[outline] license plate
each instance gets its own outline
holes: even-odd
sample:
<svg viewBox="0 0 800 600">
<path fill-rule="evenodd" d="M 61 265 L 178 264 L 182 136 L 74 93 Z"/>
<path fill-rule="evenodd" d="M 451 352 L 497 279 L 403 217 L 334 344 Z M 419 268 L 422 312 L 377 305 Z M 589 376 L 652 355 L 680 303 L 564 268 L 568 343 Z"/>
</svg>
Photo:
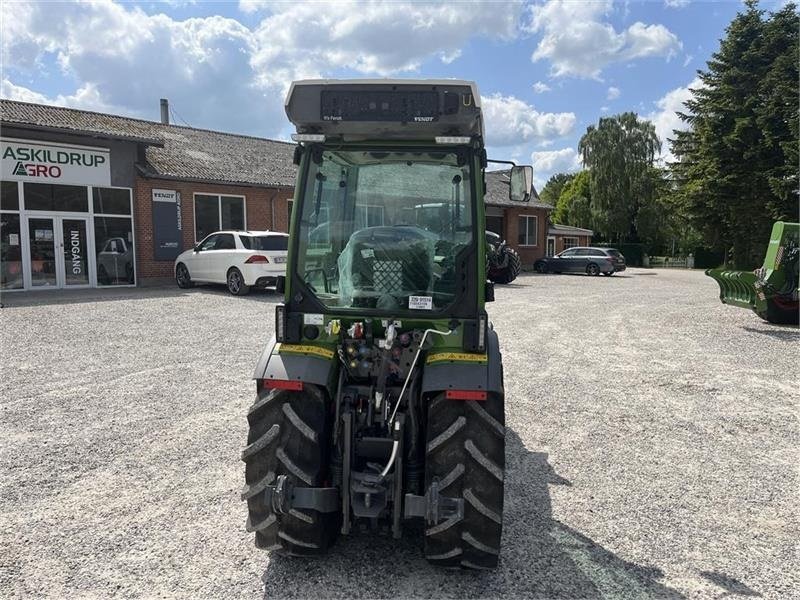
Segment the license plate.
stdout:
<svg viewBox="0 0 800 600">
<path fill-rule="evenodd" d="M 286 263 L 286 257 L 283 256 L 279 256 L 274 258 L 274 262 L 277 263 Z"/>
</svg>

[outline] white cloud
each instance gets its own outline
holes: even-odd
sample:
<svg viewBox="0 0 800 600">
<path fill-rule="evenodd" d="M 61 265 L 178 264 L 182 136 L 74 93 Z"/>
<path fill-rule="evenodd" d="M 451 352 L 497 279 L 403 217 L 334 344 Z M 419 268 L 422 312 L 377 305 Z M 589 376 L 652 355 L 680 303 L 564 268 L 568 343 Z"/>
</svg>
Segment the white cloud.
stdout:
<svg viewBox="0 0 800 600">
<path fill-rule="evenodd" d="M 240 9 L 253 13 L 266 8 L 259 23 L 251 29 L 234 19 L 215 16 L 177 21 L 164 14 L 149 15 L 137 7 L 102 0 L 84 3 L 0 3 L 2 26 L 1 47 L 7 90 L 25 76 L 56 60 L 67 80 L 78 80 L 77 89 L 63 96 L 61 102 L 90 109 L 101 105 L 123 107 L 124 112 L 158 117 L 158 99 L 165 96 L 190 124 L 262 135 L 278 135 L 287 128 L 282 99 L 292 79 L 325 76 L 347 68 L 365 75 L 386 76 L 412 72 L 426 61 L 452 62 L 458 58 L 462 47 L 474 36 L 509 40 L 517 35 L 522 6 L 516 2 L 500 5 L 491 3 L 471 4 L 469 10 L 451 4 L 381 3 L 355 1 L 325 4 L 317 3 L 242 2 Z"/>
<path fill-rule="evenodd" d="M 693 55 L 687 53 L 683 62 L 683 66 L 686 67 L 693 59 Z"/>
<path fill-rule="evenodd" d="M 695 77 L 687 86 L 673 89 L 654 103 L 658 109 L 644 116 L 655 125 L 656 132 L 662 144 L 661 160 L 670 161 L 674 160 L 668 140 L 674 137 L 673 130 L 686 130 L 689 126 L 678 117 L 677 112 L 687 113 L 688 111 L 684 104 L 692 95 L 690 89 L 697 89 L 703 85 L 699 78 Z"/>
<path fill-rule="evenodd" d="M 572 131 L 576 122 L 576 117 L 574 113 L 541 113 L 532 106 L 523 101 L 512 96 L 503 96 L 498 93 L 493 95 L 482 97 L 482 107 L 484 115 L 487 138 L 487 144 L 500 147 L 567 135 Z"/>
<path fill-rule="evenodd" d="M 22 86 L 15 85 L 9 79 L 5 78 L 0 83 L 0 97 L 12 100 L 33 103 L 46 104 L 93 111 L 109 113 L 130 112 L 121 107 L 108 104 L 102 98 L 94 84 L 88 83 L 79 88 L 74 94 L 68 95 L 60 94 L 52 98 Z"/>
<path fill-rule="evenodd" d="M 607 99 L 609 100 L 613 100 L 619 98 L 621 94 L 621 92 L 619 88 L 612 86 L 610 86 L 607 91 Z"/>
<path fill-rule="evenodd" d="M 690 4 L 691 0 L 664 0 L 664 5 L 669 8 L 682 8 Z"/>
<path fill-rule="evenodd" d="M 551 63 L 552 76 L 570 76 L 599 79 L 603 68 L 612 63 L 653 56 L 672 57 L 682 46 L 677 36 L 660 24 L 648 25 L 638 22 L 619 32 L 605 19 L 612 8 L 611 0 L 596 2 L 572 2 L 565 0 L 550 0 L 544 4 L 530 7 L 531 19 L 529 30 L 542 36 L 531 58 L 534 62 L 545 59 Z"/>
<path fill-rule="evenodd" d="M 542 81 L 538 81 L 533 84 L 533 91 L 538 94 L 545 93 L 551 91 L 551 87 Z"/>
<path fill-rule="evenodd" d="M 541 189 L 542 186 L 553 174 L 563 172 L 574 172 L 582 169 L 582 163 L 581 156 L 572 148 L 563 148 L 563 149 L 548 151 L 536 151 L 531 154 L 531 159 L 534 172 L 534 179 L 537 189 Z"/>
</svg>

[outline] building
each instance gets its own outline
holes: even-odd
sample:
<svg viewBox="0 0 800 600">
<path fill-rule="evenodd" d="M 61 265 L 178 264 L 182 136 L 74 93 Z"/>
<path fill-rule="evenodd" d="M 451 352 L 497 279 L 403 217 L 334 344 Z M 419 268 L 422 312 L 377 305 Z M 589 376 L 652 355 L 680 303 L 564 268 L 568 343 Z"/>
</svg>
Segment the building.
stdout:
<svg viewBox="0 0 800 600">
<path fill-rule="evenodd" d="M 1 148 L 2 166 L 0 205 L 1 233 L 0 290 L 136 285 L 172 276 L 174 258 L 210 231 L 221 228 L 238 228 L 288 230 L 289 209 L 294 186 L 293 144 L 105 114 L 0 99 Z"/>
<path fill-rule="evenodd" d="M 515 248 L 521 257 L 523 268 L 531 268 L 534 262 L 545 255 L 546 249 L 545 245 L 549 222 L 549 215 L 554 207 L 541 201 L 536 190 L 532 188 L 531 198 L 529 202 L 512 202 L 509 198 L 509 170 L 487 172 L 485 201 L 486 207 L 486 229 L 496 233 L 506 240 L 511 247 Z"/>
<path fill-rule="evenodd" d="M 552 256 L 566 249 L 577 246 L 590 246 L 592 238 L 594 234 L 593 230 L 558 224 L 550 224 L 548 230 L 546 256 Z"/>
<path fill-rule="evenodd" d="M 1 291 L 139 285 L 172 279 L 174 258 L 214 230 L 226 228 L 287 231 L 296 174 L 291 143 L 175 125 L 168 122 L 168 108 L 162 100 L 162 122 L 0 99 L 0 156 L 3 162 L 0 177 L 0 287 Z M 508 170 L 486 173 L 487 226 L 517 248 L 526 267 L 545 254 L 549 212 L 552 207 L 539 201 L 535 188 L 529 203 L 514 203 L 508 200 Z"/>
</svg>

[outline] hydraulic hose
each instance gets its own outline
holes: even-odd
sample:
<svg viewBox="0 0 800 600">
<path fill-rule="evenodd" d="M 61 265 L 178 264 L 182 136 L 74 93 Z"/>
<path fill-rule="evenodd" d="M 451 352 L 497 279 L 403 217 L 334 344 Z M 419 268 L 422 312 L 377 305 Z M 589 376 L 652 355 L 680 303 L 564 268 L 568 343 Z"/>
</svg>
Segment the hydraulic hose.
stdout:
<svg viewBox="0 0 800 600">
<path fill-rule="evenodd" d="M 447 336 L 455 333 L 455 329 L 444 332 L 436 329 L 427 329 L 424 333 L 413 361 L 405 380 L 399 396 L 389 420 L 389 425 L 393 424 L 397 411 L 402 401 L 403 397 L 415 368 L 418 359 L 423 349 L 427 337 L 429 333 L 434 333 L 443 336 Z"/>
</svg>

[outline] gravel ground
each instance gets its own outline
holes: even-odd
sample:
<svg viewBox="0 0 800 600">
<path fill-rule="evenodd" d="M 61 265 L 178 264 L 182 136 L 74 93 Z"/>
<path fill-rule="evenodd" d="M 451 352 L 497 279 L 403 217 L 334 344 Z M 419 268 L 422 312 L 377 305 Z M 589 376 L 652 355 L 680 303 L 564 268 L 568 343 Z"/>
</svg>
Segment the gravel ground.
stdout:
<svg viewBox="0 0 800 600">
<path fill-rule="evenodd" d="M 244 477 L 239 455 L 246 436 L 245 414 L 254 394 L 250 371 L 272 331 L 274 295 L 260 292 L 238 299 L 216 289 L 159 289 L 4 297 L 0 359 L 0 596 L 69 597 L 467 597 L 608 598 L 761 596 L 767 598 L 798 597 L 798 420 L 797 330 L 764 324 L 753 313 L 719 304 L 715 283 L 698 272 L 632 270 L 614 278 L 527 275 L 499 289 L 490 310 L 504 353 L 508 415 L 506 517 L 500 570 L 490 573 L 441 572 L 426 565 L 418 541 L 365 536 L 341 540 L 325 560 L 274 559 L 255 549 L 244 527 L 246 508 L 238 496 Z"/>
</svg>

